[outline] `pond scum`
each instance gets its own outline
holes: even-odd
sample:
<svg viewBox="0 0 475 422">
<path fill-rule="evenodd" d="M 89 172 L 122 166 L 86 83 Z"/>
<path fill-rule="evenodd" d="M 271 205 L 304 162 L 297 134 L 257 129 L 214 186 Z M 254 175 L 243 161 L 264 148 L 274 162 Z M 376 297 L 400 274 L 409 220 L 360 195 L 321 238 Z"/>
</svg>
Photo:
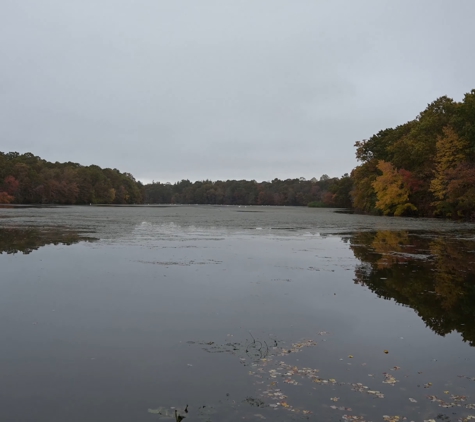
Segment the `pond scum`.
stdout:
<svg viewBox="0 0 475 422">
<path fill-rule="evenodd" d="M 345 382 L 332 378 L 323 378 L 319 376 L 319 368 L 302 367 L 285 362 L 288 358 L 318 345 L 315 340 L 305 339 L 284 348 L 282 342 L 270 337 L 269 341 L 256 339 L 251 335 L 251 340 L 218 344 L 212 341 L 200 342 L 191 341 L 187 343 L 202 346 L 203 350 L 209 353 L 228 353 L 238 356 L 241 364 L 249 368 L 248 374 L 255 379 L 254 384 L 259 387 L 256 398 L 246 398 L 243 402 L 259 408 L 267 408 L 279 411 L 290 412 L 293 416 L 311 420 L 332 420 L 370 422 L 376 420 L 388 422 L 416 421 L 403 415 L 381 415 L 376 419 L 367 415 L 355 415 L 353 409 L 342 404 L 340 397 L 330 394 L 338 387 L 346 388 L 367 398 L 379 400 L 385 399 L 385 394 L 360 382 Z M 475 421 L 475 403 L 471 403 L 468 396 L 452 394 L 449 390 L 444 390 L 443 397 L 426 393 L 422 399 L 435 403 L 442 408 L 456 408 L 465 414 L 455 419 L 439 413 L 435 418 L 422 419 L 425 422 L 434 422 L 438 420 L 464 422 Z M 298 386 L 308 389 L 329 388 L 328 399 L 330 404 L 321 403 L 322 412 L 317 413 L 294 404 L 303 393 L 296 389 L 295 394 L 290 390 Z M 187 417 L 189 410 L 187 406 L 183 408 L 170 407 L 172 408 L 161 407 L 156 409 L 148 409 L 149 413 L 155 414 L 161 419 L 173 419 L 179 422 Z M 376 381 L 377 375 L 367 374 L 372 380 L 394 387 L 403 378 L 408 378 L 398 365 L 381 374 L 381 381 Z M 195 412 L 199 419 L 210 421 L 213 411 L 203 405 Z M 416 411 L 420 398 L 407 397 L 407 401 L 412 407 L 412 411 Z M 424 392 L 428 392 L 434 387 L 430 381 L 423 385 Z M 253 420 L 268 419 L 261 414 L 254 414 Z M 475 377 L 458 375 L 459 378 L 475 381 Z M 322 330 L 318 335 L 325 337 L 331 334 Z M 336 415 L 332 416 L 327 411 L 334 411 Z M 474 410 L 473 414 L 466 414 L 469 410 Z M 286 386 L 285 394 L 280 388 Z M 353 359 L 353 355 L 348 355 L 348 359 Z"/>
</svg>

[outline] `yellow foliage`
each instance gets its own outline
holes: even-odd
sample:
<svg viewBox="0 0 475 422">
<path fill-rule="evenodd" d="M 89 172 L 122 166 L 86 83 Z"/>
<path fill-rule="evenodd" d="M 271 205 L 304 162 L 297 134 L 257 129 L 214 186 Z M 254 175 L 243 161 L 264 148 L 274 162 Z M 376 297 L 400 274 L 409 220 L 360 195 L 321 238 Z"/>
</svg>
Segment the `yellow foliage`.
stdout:
<svg viewBox="0 0 475 422">
<path fill-rule="evenodd" d="M 368 212 L 372 212 L 375 206 L 374 191 L 372 184 L 377 176 L 376 170 L 377 160 L 370 160 L 357 167 L 352 171 L 351 177 L 352 177 L 354 183 L 353 188 L 351 193 L 353 205 L 354 208 L 360 211 Z"/>
<path fill-rule="evenodd" d="M 467 157 L 466 152 L 469 146 L 467 142 L 459 137 L 452 127 L 448 126 L 443 129 L 444 136 L 438 137 L 436 145 L 436 160 L 435 176 L 431 183 L 430 190 L 439 201 L 435 203 L 436 205 L 446 198 L 448 181 L 446 175 L 447 170 L 453 169 L 461 162 L 465 161 Z"/>
<path fill-rule="evenodd" d="M 406 211 L 411 210 L 416 211 L 417 209 L 414 205 L 409 202 L 409 189 L 406 185 L 402 176 L 391 163 L 382 160 L 378 162 L 377 167 L 382 173 L 372 184 L 377 196 L 376 208 L 382 211 L 384 215 L 393 215 L 398 216 L 403 215 Z"/>
</svg>

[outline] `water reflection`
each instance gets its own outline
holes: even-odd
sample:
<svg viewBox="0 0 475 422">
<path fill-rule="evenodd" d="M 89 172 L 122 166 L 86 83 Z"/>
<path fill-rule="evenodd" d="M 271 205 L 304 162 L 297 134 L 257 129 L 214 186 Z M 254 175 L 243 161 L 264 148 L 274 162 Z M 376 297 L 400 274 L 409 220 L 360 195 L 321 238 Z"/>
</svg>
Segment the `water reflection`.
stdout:
<svg viewBox="0 0 475 422">
<path fill-rule="evenodd" d="M 69 245 L 83 241 L 94 241 L 96 239 L 82 235 L 79 232 L 57 228 L 0 228 L 0 254 L 12 254 L 19 253 L 28 254 L 35 250 L 39 249 L 40 247 L 52 244 L 56 245 L 59 244 Z"/>
<path fill-rule="evenodd" d="M 362 263 L 355 269 L 355 283 L 366 286 L 380 297 L 387 299 L 394 299 L 397 303 L 413 308 L 429 328 L 442 337 L 456 330 L 470 346 L 475 346 L 475 238 L 471 235 L 436 236 L 429 233 L 422 233 L 403 231 L 380 231 L 358 233 L 350 237 L 350 246 L 356 256 Z"/>
</svg>

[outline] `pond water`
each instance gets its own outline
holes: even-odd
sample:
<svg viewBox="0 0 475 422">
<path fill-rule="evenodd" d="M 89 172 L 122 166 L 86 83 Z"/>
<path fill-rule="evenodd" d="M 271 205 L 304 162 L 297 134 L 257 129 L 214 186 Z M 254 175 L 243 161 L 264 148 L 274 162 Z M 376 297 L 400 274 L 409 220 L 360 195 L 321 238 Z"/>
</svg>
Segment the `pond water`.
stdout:
<svg viewBox="0 0 475 422">
<path fill-rule="evenodd" d="M 437 220 L 372 217 L 339 213 L 334 210 L 281 207 L 224 207 L 202 206 L 92 207 L 0 208 L 0 381 L 0 420 L 18 422 L 104 422 L 203 421 L 404 421 L 475 421 L 475 225 Z"/>
</svg>

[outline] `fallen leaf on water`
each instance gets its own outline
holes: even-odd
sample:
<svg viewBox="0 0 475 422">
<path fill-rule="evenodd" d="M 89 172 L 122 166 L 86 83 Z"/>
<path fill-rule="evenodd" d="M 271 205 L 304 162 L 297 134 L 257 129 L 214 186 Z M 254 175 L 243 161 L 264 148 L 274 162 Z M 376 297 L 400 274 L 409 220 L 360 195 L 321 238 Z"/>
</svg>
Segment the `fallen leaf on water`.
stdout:
<svg viewBox="0 0 475 422">
<path fill-rule="evenodd" d="M 383 383 L 388 384 L 394 385 L 394 384 L 399 381 L 396 379 L 391 375 L 386 373 L 385 375 L 384 373 L 385 379 L 384 378 Z"/>
<path fill-rule="evenodd" d="M 409 398 L 409 402 L 410 401 L 414 403 L 418 403 L 416 402 L 418 401 L 412 398 Z"/>
<path fill-rule="evenodd" d="M 348 358 L 353 358 L 353 355 L 349 355 Z"/>
<path fill-rule="evenodd" d="M 400 416 L 393 416 L 383 415 L 383 419 L 384 421 L 393 422 L 398 422 L 400 420 Z"/>
<path fill-rule="evenodd" d="M 339 397 L 332 397 L 331 400 L 335 402 L 337 402 L 339 399 Z"/>
</svg>

